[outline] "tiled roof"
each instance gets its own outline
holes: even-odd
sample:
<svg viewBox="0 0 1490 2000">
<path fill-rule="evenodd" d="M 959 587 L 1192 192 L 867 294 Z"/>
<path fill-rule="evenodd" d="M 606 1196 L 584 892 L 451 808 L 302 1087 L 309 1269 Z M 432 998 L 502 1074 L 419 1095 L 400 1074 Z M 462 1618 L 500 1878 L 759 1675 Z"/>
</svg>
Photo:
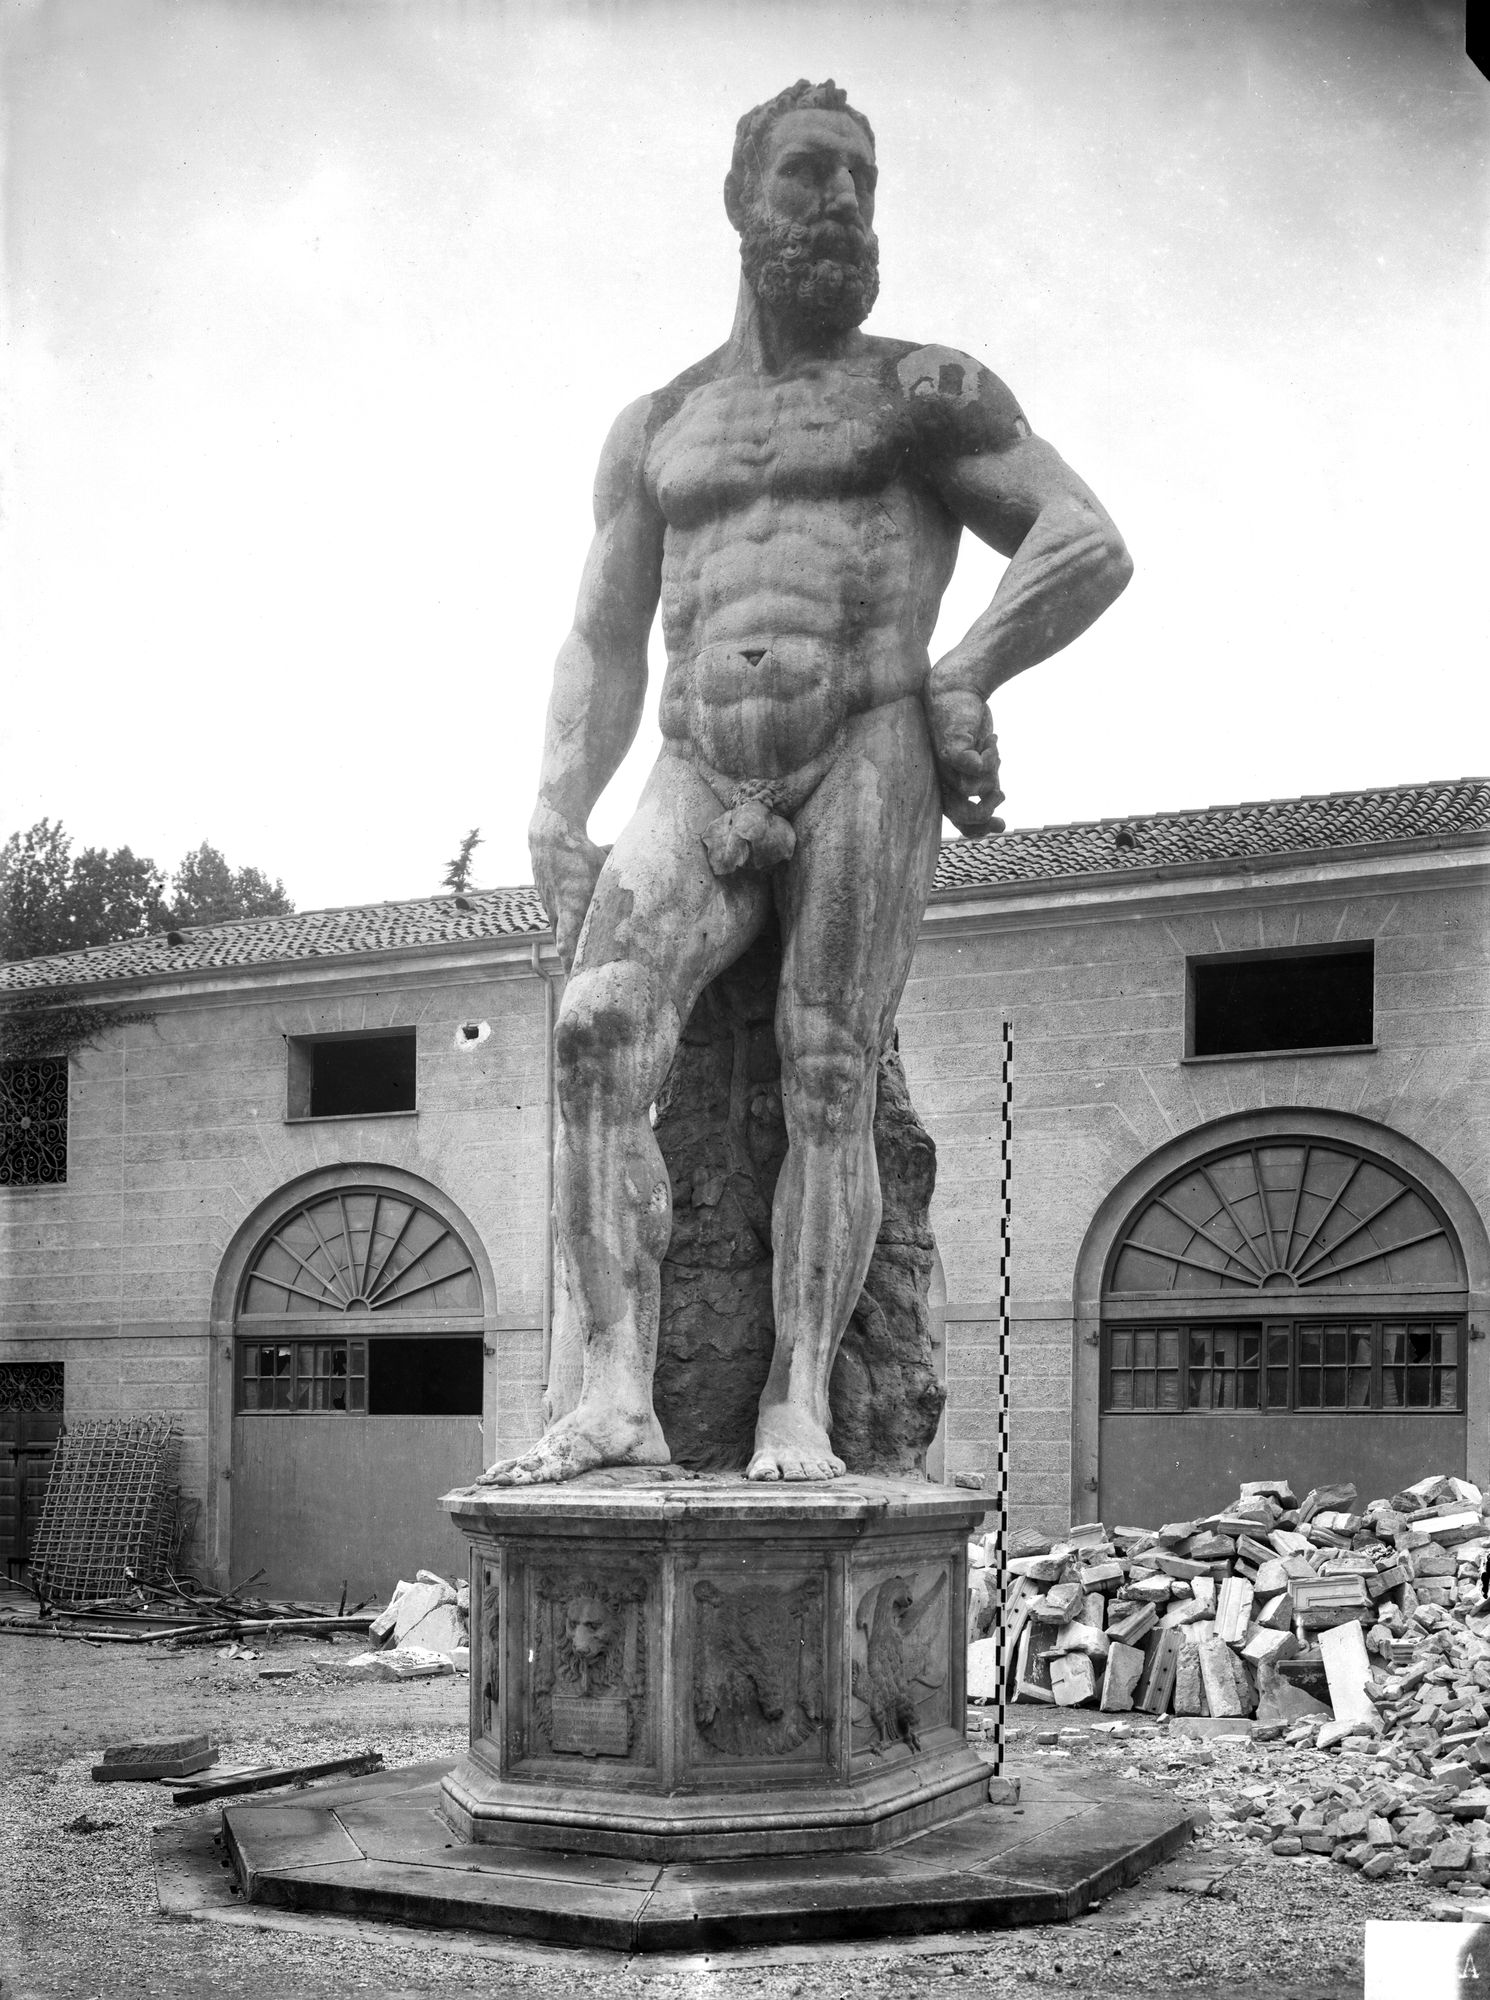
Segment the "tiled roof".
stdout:
<svg viewBox="0 0 1490 2000">
<path fill-rule="evenodd" d="M 241 920 L 119 942 L 35 960 L 0 965 L 0 991 L 89 984 L 116 979 L 169 978 L 194 971 L 246 967 L 411 948 L 472 943 L 496 938 L 542 936 L 550 928 L 535 888 L 521 887 L 466 892 L 467 909 L 458 908 L 453 895 Z M 178 945 L 167 942 L 170 934 L 182 938 Z"/>
<path fill-rule="evenodd" d="M 1463 779 L 1369 791 L 1345 792 L 1011 831 L 1002 835 L 947 843 L 942 849 L 933 892 L 940 898 L 967 890 L 1074 877 L 1220 864 L 1417 841 L 1431 842 L 1490 830 L 1490 779 Z"/>
<path fill-rule="evenodd" d="M 1203 870 L 1228 861 L 1302 856 L 1490 832 L 1490 779 L 1461 780 L 1009 831 L 987 839 L 949 841 L 942 850 L 933 893 L 940 900 L 973 890 L 1175 868 Z M 246 920 L 187 930 L 175 946 L 162 934 L 29 961 L 0 965 L 0 992 L 87 985 L 390 951 L 544 936 L 550 928 L 535 889 L 522 887 L 467 892 L 465 910 L 450 895 Z"/>
</svg>

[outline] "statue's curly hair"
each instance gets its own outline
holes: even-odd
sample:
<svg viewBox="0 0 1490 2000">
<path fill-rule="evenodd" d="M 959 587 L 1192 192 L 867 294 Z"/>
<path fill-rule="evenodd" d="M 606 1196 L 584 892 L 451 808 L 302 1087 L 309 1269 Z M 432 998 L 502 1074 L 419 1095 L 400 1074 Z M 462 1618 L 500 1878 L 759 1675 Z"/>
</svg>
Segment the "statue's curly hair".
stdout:
<svg viewBox="0 0 1490 2000">
<path fill-rule="evenodd" d="M 731 223 L 740 230 L 751 187 L 758 178 L 764 142 L 775 123 L 788 112 L 801 109 L 819 109 L 844 112 L 859 124 L 873 149 L 875 136 L 868 119 L 847 101 L 847 93 L 830 78 L 816 85 L 804 78 L 744 114 L 737 123 L 731 166 L 724 184 L 725 207 Z"/>
</svg>

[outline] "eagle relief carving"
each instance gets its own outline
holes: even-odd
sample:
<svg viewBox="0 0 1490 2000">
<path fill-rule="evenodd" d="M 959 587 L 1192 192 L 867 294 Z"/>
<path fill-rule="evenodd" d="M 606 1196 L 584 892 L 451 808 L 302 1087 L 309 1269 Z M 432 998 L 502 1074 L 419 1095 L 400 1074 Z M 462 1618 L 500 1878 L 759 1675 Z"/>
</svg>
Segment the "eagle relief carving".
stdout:
<svg viewBox="0 0 1490 2000">
<path fill-rule="evenodd" d="M 698 1734 L 715 1750 L 736 1757 L 777 1756 L 795 1750 L 823 1725 L 823 1582 L 813 1576 L 788 1587 L 765 1585 L 724 1588 L 704 1579 L 694 1584 L 696 1635 L 693 1701 Z"/>
<path fill-rule="evenodd" d="M 534 1732 L 556 1754 L 621 1757 L 629 1756 L 642 1714 L 646 1691 L 645 1579 L 612 1580 L 546 1574 L 536 1579 L 531 1680 Z"/>
<path fill-rule="evenodd" d="M 941 1568 L 917 1596 L 917 1579 L 899 1573 L 885 1578 L 864 1593 L 857 1608 L 852 1683 L 855 1732 L 868 1728 L 870 1750 L 876 1755 L 902 1741 L 914 1753 L 921 1749 L 918 1728 L 926 1708 L 947 1679 L 946 1570 Z"/>
</svg>

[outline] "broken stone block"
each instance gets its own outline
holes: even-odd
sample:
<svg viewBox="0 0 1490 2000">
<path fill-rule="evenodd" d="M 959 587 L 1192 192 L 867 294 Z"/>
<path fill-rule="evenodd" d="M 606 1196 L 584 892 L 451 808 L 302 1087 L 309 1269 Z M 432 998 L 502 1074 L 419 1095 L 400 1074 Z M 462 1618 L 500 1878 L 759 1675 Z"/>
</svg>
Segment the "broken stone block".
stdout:
<svg viewBox="0 0 1490 2000">
<path fill-rule="evenodd" d="M 1183 1643 L 1177 1631 L 1169 1630 L 1152 1634 L 1148 1640 L 1146 1665 L 1135 1694 L 1135 1706 L 1146 1713 L 1162 1716 L 1167 1710 L 1172 1696 L 1177 1666 Z"/>
<path fill-rule="evenodd" d="M 393 1629 L 394 1645 L 402 1645 L 408 1633 L 432 1611 L 442 1604 L 454 1604 L 455 1594 L 449 1585 L 438 1579 L 417 1581 L 406 1590 L 398 1601 Z"/>
<path fill-rule="evenodd" d="M 92 1776 L 95 1782 L 124 1782 L 143 1783 L 195 1773 L 215 1763 L 218 1755 L 217 1748 L 207 1734 L 148 1740 L 104 1748 L 101 1762 L 92 1767 Z"/>
<path fill-rule="evenodd" d="M 1054 1640 L 1044 1647 L 1044 1651 L 1052 1657 L 1078 1652 L 1084 1653 L 1097 1660 L 1105 1659 L 1111 1643 L 1108 1634 L 1100 1629 L 1076 1619 L 1060 1629 Z"/>
<path fill-rule="evenodd" d="M 967 1648 L 967 1696 L 970 1701 L 996 1701 L 999 1696 L 998 1678 L 999 1666 L 998 1654 L 999 1644 L 995 1636 L 976 1641 Z"/>
<path fill-rule="evenodd" d="M 1243 1657 L 1254 1665 L 1273 1664 L 1302 1650 L 1300 1643 L 1290 1630 L 1268 1630 L 1259 1626 L 1255 1628 L 1242 1649 Z"/>
<path fill-rule="evenodd" d="M 1114 1642 L 1109 1650 L 1101 1691 L 1100 1706 L 1104 1712 L 1127 1712 L 1134 1706 L 1134 1694 L 1147 1663 L 1142 1648 Z"/>
<path fill-rule="evenodd" d="M 413 1587 L 408 1581 L 400 1580 L 397 1584 L 387 1606 L 372 1622 L 369 1628 L 369 1635 L 373 1640 L 381 1642 L 393 1632 L 400 1604 L 404 1597 Z"/>
<path fill-rule="evenodd" d="M 1364 1878 L 1375 1880 L 1382 1879 L 1394 1873 L 1398 1865 L 1398 1857 L 1395 1849 L 1383 1849 L 1374 1853 L 1362 1864 L 1361 1873 Z"/>
<path fill-rule="evenodd" d="M 1125 1580 L 1128 1566 L 1117 1558 L 1089 1563 L 1078 1567 L 1078 1578 L 1083 1589 L 1087 1593 L 1114 1589 Z"/>
<path fill-rule="evenodd" d="M 1204 1691 L 1198 1646 L 1186 1643 L 1179 1654 L 1176 1664 L 1173 1694 L 1173 1710 L 1176 1715 L 1195 1716 L 1206 1712 Z"/>
<path fill-rule="evenodd" d="M 1084 1595 L 1079 1584 L 1072 1581 L 1054 1585 L 1031 1606 L 1031 1615 L 1037 1623 L 1060 1626 L 1072 1622 L 1079 1613 Z"/>
<path fill-rule="evenodd" d="M 1379 1723 L 1378 1713 L 1365 1690 L 1370 1671 L 1363 1633 L 1358 1623 L 1348 1623 L 1320 1632 L 1318 1642 L 1330 1693 L 1333 1712 L 1337 1721 L 1355 1722 L 1368 1720 L 1376 1727 Z"/>
<path fill-rule="evenodd" d="M 1060 1656 L 1050 1662 L 1051 1687 L 1057 1706 L 1077 1706 L 1096 1699 L 1097 1687 L 1095 1674 L 1091 1659 L 1084 1653 L 1079 1652 Z"/>
<path fill-rule="evenodd" d="M 1115 1643 L 1134 1646 L 1157 1625 L 1157 1614 L 1154 1605 L 1141 1603 L 1124 1607 L 1115 1607 L 1108 1619 L 1106 1628 L 1110 1639 Z"/>
<path fill-rule="evenodd" d="M 1244 1641 L 1251 1618 L 1254 1593 L 1252 1584 L 1242 1578 L 1233 1576 L 1221 1582 L 1217 1597 L 1215 1620 L 1217 1638 L 1229 1645 L 1239 1645 Z"/>
<path fill-rule="evenodd" d="M 1198 1648 L 1199 1665 L 1206 1698 L 1211 1714 L 1217 1717 L 1234 1717 L 1246 1715 L 1251 1705 L 1238 1681 L 1234 1658 L 1227 1643 L 1218 1635 L 1201 1642 Z"/>
<path fill-rule="evenodd" d="M 404 1629 L 397 1640 L 397 1645 L 422 1647 L 431 1651 L 452 1654 L 456 1647 L 466 1644 L 466 1626 L 459 1614 L 452 1594 L 449 1602 L 435 1605 L 418 1623 Z"/>
</svg>

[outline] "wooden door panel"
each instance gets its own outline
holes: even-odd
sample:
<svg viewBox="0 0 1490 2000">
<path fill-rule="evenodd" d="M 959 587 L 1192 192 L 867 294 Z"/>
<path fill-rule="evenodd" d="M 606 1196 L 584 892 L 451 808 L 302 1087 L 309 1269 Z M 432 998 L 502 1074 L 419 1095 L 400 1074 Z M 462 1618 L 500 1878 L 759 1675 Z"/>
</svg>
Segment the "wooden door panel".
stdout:
<svg viewBox="0 0 1490 2000">
<path fill-rule="evenodd" d="M 399 1577 L 411 1579 L 421 1566 L 456 1580 L 467 1574 L 466 1544 L 437 1503 L 442 1493 L 471 1482 L 484 1467 L 480 1417 L 365 1417 L 306 1414 L 253 1414 L 234 1418 L 232 1462 L 232 1581 L 238 1582 L 262 1566 L 266 1574 L 255 1589 L 271 1596 L 335 1602 L 345 1579 L 349 1605 L 364 1599 L 385 1603 Z"/>
</svg>

